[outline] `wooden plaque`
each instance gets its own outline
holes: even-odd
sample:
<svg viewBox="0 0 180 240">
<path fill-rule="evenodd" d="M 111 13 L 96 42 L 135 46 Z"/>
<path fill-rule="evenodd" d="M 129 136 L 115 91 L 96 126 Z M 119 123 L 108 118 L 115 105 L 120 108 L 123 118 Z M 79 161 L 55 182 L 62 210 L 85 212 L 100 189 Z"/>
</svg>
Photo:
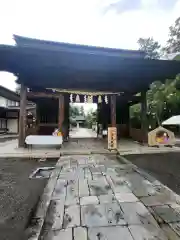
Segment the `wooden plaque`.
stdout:
<svg viewBox="0 0 180 240">
<path fill-rule="evenodd" d="M 117 128 L 115 127 L 109 127 L 108 130 L 108 149 L 111 150 L 116 150 L 117 148 Z"/>
</svg>

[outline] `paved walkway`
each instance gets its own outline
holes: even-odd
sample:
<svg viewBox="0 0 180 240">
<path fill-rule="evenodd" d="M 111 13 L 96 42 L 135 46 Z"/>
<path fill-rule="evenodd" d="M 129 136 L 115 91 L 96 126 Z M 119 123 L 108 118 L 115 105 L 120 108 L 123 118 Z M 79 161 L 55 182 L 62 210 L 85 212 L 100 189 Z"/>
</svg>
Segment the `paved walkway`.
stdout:
<svg viewBox="0 0 180 240">
<path fill-rule="evenodd" d="M 31 149 L 23 148 L 18 148 L 18 140 L 9 140 L 11 141 L 1 142 L 0 143 L 0 157 L 21 157 L 40 158 L 52 158 L 50 157 L 57 158 L 55 157 L 59 158 L 60 154 L 60 149 L 56 149 L 55 147 L 35 148 Z"/>
<path fill-rule="evenodd" d="M 97 137 L 97 133 L 94 131 L 91 130 L 93 129 L 83 128 L 73 128 L 73 129 L 70 133 L 70 138 L 95 138 Z"/>
<path fill-rule="evenodd" d="M 115 156 L 98 155 L 80 156 L 66 156 L 60 158 L 45 190 L 36 213 L 32 221 L 32 228 L 29 229 L 29 239 L 54 240 L 62 239 L 67 240 L 133 240 L 158 239 L 163 240 L 174 239 L 172 240 L 180 239 L 180 197 L 156 180 L 130 163 L 122 161 L 118 162 Z"/>
<path fill-rule="evenodd" d="M 55 157 L 59 158 L 60 154 L 62 155 L 87 154 L 97 153 L 100 154 L 105 154 L 109 153 L 108 148 L 107 150 L 108 144 L 106 139 L 79 138 L 72 138 L 69 142 L 65 142 L 61 148 L 62 149 L 57 149 L 53 146 L 49 146 L 41 147 L 37 146 L 30 149 L 18 148 L 18 139 L 4 142 L 0 142 L 0 157 L 19 157 L 42 158 L 55 158 Z M 142 146 L 139 144 L 131 140 L 127 140 L 121 139 L 118 143 L 118 150 L 121 155 L 134 154 L 143 154 L 147 153 L 152 154 L 150 153 L 180 152 L 180 147 L 175 146 L 171 148 L 166 147 L 156 148 L 146 146 Z"/>
<path fill-rule="evenodd" d="M 9 140 L 16 139 L 18 138 L 18 134 L 0 134 L 0 142 L 4 142 Z"/>
</svg>

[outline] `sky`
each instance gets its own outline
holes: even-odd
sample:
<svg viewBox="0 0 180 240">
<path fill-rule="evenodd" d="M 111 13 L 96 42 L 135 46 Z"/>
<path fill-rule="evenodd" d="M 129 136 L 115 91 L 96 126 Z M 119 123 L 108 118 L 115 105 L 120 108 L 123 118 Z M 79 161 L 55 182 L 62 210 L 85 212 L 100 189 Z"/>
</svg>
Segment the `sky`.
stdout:
<svg viewBox="0 0 180 240">
<path fill-rule="evenodd" d="M 180 0 L 0 0 L 0 27 L 1 31 L 0 38 L 0 44 L 15 44 L 13 38 L 13 34 L 36 38 L 56 41 L 108 47 L 114 48 L 133 49 L 138 49 L 137 40 L 141 37 L 152 37 L 163 45 L 165 44 L 168 38 L 169 26 L 173 24 L 176 19 L 180 16 Z M 15 78 L 12 74 L 0 72 L 0 84 L 12 90 L 16 88 Z"/>
</svg>

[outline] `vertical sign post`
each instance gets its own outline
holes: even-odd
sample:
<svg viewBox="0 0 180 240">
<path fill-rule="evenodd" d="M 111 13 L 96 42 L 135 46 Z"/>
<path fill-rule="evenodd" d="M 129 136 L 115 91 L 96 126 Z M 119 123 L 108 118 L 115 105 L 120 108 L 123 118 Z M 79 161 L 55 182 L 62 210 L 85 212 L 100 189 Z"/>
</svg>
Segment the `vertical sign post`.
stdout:
<svg viewBox="0 0 180 240">
<path fill-rule="evenodd" d="M 108 149 L 111 150 L 116 150 L 117 148 L 117 128 L 115 127 L 109 127 L 108 130 Z"/>
<path fill-rule="evenodd" d="M 116 150 L 117 148 L 117 135 L 116 118 L 116 95 L 112 95 L 111 98 L 111 127 L 108 128 L 108 149 L 111 150 Z"/>
</svg>

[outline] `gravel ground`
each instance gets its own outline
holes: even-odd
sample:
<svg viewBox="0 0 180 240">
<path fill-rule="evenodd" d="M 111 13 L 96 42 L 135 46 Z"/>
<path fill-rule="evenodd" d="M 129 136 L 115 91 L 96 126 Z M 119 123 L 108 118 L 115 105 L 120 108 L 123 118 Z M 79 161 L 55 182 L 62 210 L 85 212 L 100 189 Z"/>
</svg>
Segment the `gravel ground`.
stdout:
<svg viewBox="0 0 180 240">
<path fill-rule="evenodd" d="M 45 162 L 38 162 L 38 160 L 33 159 L 5 158 L 1 158 L 0 161 L 0 240 L 19 240 L 24 239 L 24 231 L 35 208 L 46 184 L 48 179 L 29 179 L 29 175 L 38 167 L 49 166 L 54 166 L 57 160 L 53 159 Z"/>
<path fill-rule="evenodd" d="M 167 186 L 175 192 L 179 194 L 180 194 L 180 153 L 160 153 L 156 154 L 150 154 L 132 155 L 124 156 L 134 164 L 150 173 L 151 175 L 155 177 L 165 185 Z"/>
</svg>

